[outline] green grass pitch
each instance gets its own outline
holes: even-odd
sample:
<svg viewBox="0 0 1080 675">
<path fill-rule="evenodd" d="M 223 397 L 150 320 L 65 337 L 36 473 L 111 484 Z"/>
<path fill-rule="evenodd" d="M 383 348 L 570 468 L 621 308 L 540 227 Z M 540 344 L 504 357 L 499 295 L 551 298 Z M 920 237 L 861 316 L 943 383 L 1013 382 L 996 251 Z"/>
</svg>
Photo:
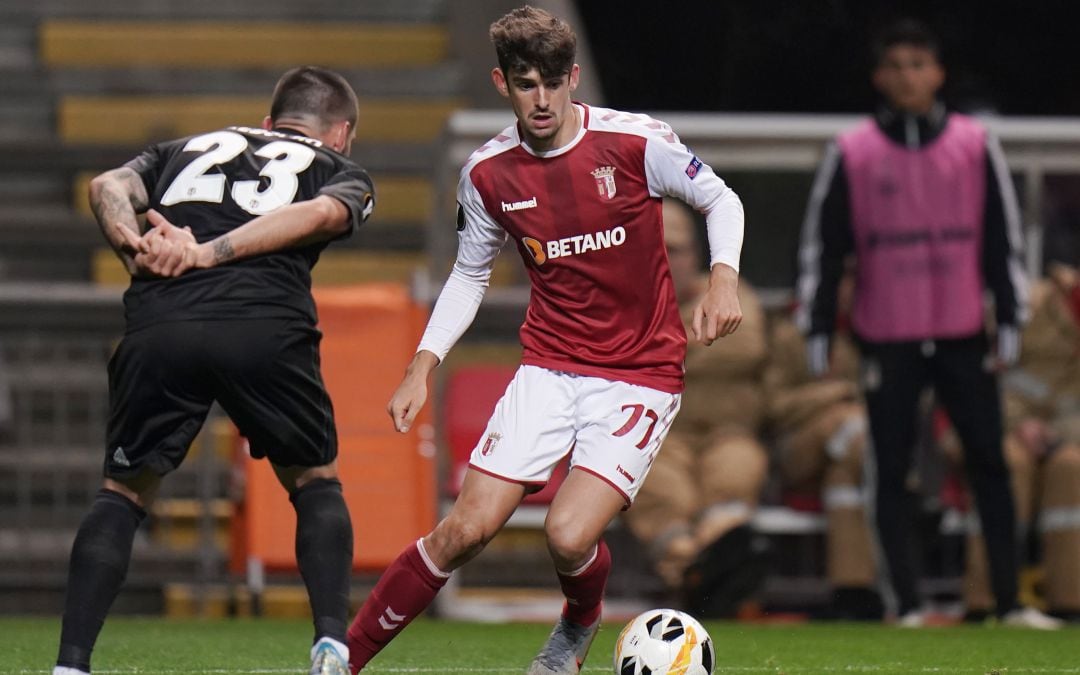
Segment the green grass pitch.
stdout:
<svg viewBox="0 0 1080 675">
<path fill-rule="evenodd" d="M 1080 628 L 1048 633 L 989 626 L 961 626 L 907 630 L 878 625 L 822 624 L 774 626 L 712 622 L 705 624 L 716 642 L 718 673 L 792 675 L 823 673 L 912 673 L 961 674 L 1080 673 Z M 108 620 L 95 651 L 94 673 L 243 674 L 306 673 L 310 622 L 279 620 L 174 620 L 118 617 Z M 532 624 L 490 625 L 422 620 L 411 625 L 364 673 L 431 673 L 522 674 L 550 627 Z M 0 618 L 0 674 L 50 673 L 60 627 L 56 619 L 28 618 Z M 611 654 L 620 625 L 606 625 L 598 636 L 583 673 L 612 673 Z"/>
</svg>

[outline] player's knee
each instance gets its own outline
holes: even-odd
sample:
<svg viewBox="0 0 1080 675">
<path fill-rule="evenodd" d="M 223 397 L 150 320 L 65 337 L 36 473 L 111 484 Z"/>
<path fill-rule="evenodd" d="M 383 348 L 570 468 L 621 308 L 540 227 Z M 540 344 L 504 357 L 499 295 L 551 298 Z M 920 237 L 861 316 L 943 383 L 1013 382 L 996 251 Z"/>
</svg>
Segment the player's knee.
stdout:
<svg viewBox="0 0 1080 675">
<path fill-rule="evenodd" d="M 138 509 L 148 509 L 153 502 L 161 483 L 161 477 L 149 470 L 143 470 L 139 475 L 123 480 L 105 477 L 101 488 L 105 490 L 120 496 L 134 504 Z"/>
<path fill-rule="evenodd" d="M 553 523 L 550 519 L 545 525 L 545 532 L 549 550 L 558 567 L 566 569 L 577 566 L 592 553 L 596 544 L 596 538 L 582 526 L 572 521 L 563 520 Z"/>
<path fill-rule="evenodd" d="M 592 553 L 597 542 L 578 537 L 559 535 L 553 538 L 549 536 L 548 541 L 549 551 L 558 569 L 568 569 L 579 567 Z"/>
<path fill-rule="evenodd" d="M 444 560 L 465 562 L 480 553 L 493 536 L 494 532 L 489 533 L 482 524 L 471 519 L 449 516 L 441 522 L 431 534 L 429 547 L 438 551 L 438 557 Z"/>
<path fill-rule="evenodd" d="M 343 496 L 343 488 L 339 480 L 328 478 L 319 478 L 306 482 L 300 487 L 290 493 L 289 497 L 297 514 L 297 526 L 305 529 L 314 528 L 324 530 L 347 530 L 351 541 L 351 522 L 347 506 Z"/>
<path fill-rule="evenodd" d="M 96 495 L 89 512 L 83 522 L 72 548 L 70 565 L 76 570 L 98 569 L 117 575 L 121 580 L 125 577 L 131 552 L 131 542 L 137 529 L 146 516 L 146 511 L 126 495 L 104 487 Z"/>
</svg>

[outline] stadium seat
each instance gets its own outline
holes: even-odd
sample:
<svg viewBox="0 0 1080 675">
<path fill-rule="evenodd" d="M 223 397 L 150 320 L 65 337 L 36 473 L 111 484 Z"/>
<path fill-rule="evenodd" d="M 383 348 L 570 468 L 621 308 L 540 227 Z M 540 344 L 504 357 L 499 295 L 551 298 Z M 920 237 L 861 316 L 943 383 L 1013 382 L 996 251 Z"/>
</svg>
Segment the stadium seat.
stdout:
<svg viewBox="0 0 1080 675">
<path fill-rule="evenodd" d="M 193 67 L 211 69 L 250 67 L 282 68 L 302 63 L 317 63 L 331 68 L 419 66 L 436 64 L 447 56 L 448 38 L 446 29 L 436 25 L 417 24 L 413 25 L 367 23 L 311 22 L 147 21 L 115 21 L 64 19 L 51 19 L 43 22 L 39 31 L 39 52 L 41 60 L 47 67 L 75 67 L 80 68 L 125 67 L 136 64 L 146 67 Z"/>
<path fill-rule="evenodd" d="M 57 103 L 57 131 L 61 140 L 69 143 L 132 144 L 190 135 L 244 122 L 253 126 L 260 125 L 268 110 L 269 98 L 264 96 L 195 95 L 191 96 L 99 96 L 65 95 Z M 457 99 L 362 99 L 360 103 L 359 133 L 368 138 L 378 138 L 385 142 L 431 142 L 438 136 L 450 114 L 463 105 Z"/>
<path fill-rule="evenodd" d="M 472 451 L 481 437 L 496 403 L 503 395 L 517 368 L 509 366 L 475 365 L 459 368 L 450 375 L 443 394 L 442 420 L 443 434 L 449 451 L 450 469 L 445 489 L 449 496 L 456 496 L 459 492 Z M 526 497 L 524 504 L 544 505 L 549 504 L 567 472 L 568 459 L 564 459 L 557 467 L 549 482 L 542 490 Z"/>
</svg>

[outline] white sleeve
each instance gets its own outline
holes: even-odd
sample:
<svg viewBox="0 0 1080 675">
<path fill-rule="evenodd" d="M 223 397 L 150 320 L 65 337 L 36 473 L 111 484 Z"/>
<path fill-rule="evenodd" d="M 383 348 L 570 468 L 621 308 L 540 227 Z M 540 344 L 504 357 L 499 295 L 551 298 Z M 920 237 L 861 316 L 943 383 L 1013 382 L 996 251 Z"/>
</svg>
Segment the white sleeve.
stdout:
<svg viewBox="0 0 1080 675">
<path fill-rule="evenodd" d="M 678 198 L 706 215 L 711 264 L 724 263 L 738 271 L 744 231 L 744 216 L 741 200 L 713 171 L 711 167 L 700 160 L 664 124 L 665 135 L 649 135 L 645 150 L 646 177 L 651 195 L 655 197 L 669 196 Z"/>
<path fill-rule="evenodd" d="M 441 361 L 473 321 L 488 285 L 494 261 L 506 240 L 506 232 L 485 211 L 481 197 L 464 171 L 458 190 L 458 229 L 459 242 L 456 262 L 437 300 L 417 350 L 426 350 L 435 354 Z"/>
</svg>

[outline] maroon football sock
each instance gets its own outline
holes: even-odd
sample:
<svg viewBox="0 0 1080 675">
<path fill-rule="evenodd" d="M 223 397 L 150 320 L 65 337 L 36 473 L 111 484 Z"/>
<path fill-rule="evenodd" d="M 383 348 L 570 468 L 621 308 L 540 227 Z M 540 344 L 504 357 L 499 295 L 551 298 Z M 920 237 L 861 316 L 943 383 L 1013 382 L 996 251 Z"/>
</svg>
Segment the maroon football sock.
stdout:
<svg viewBox="0 0 1080 675">
<path fill-rule="evenodd" d="M 421 554 L 422 540 L 405 549 L 383 574 L 354 619 L 347 633 L 347 642 L 350 652 L 350 665 L 354 674 L 361 669 L 417 616 L 426 609 L 449 578 L 449 574 L 439 571 Z"/>
<path fill-rule="evenodd" d="M 580 625 L 589 626 L 600 617 L 603 594 L 611 568 L 611 558 L 609 549 L 602 539 L 598 542 L 595 557 L 585 568 L 572 575 L 559 573 L 558 576 L 563 593 L 567 600 L 562 617 Z"/>
</svg>

